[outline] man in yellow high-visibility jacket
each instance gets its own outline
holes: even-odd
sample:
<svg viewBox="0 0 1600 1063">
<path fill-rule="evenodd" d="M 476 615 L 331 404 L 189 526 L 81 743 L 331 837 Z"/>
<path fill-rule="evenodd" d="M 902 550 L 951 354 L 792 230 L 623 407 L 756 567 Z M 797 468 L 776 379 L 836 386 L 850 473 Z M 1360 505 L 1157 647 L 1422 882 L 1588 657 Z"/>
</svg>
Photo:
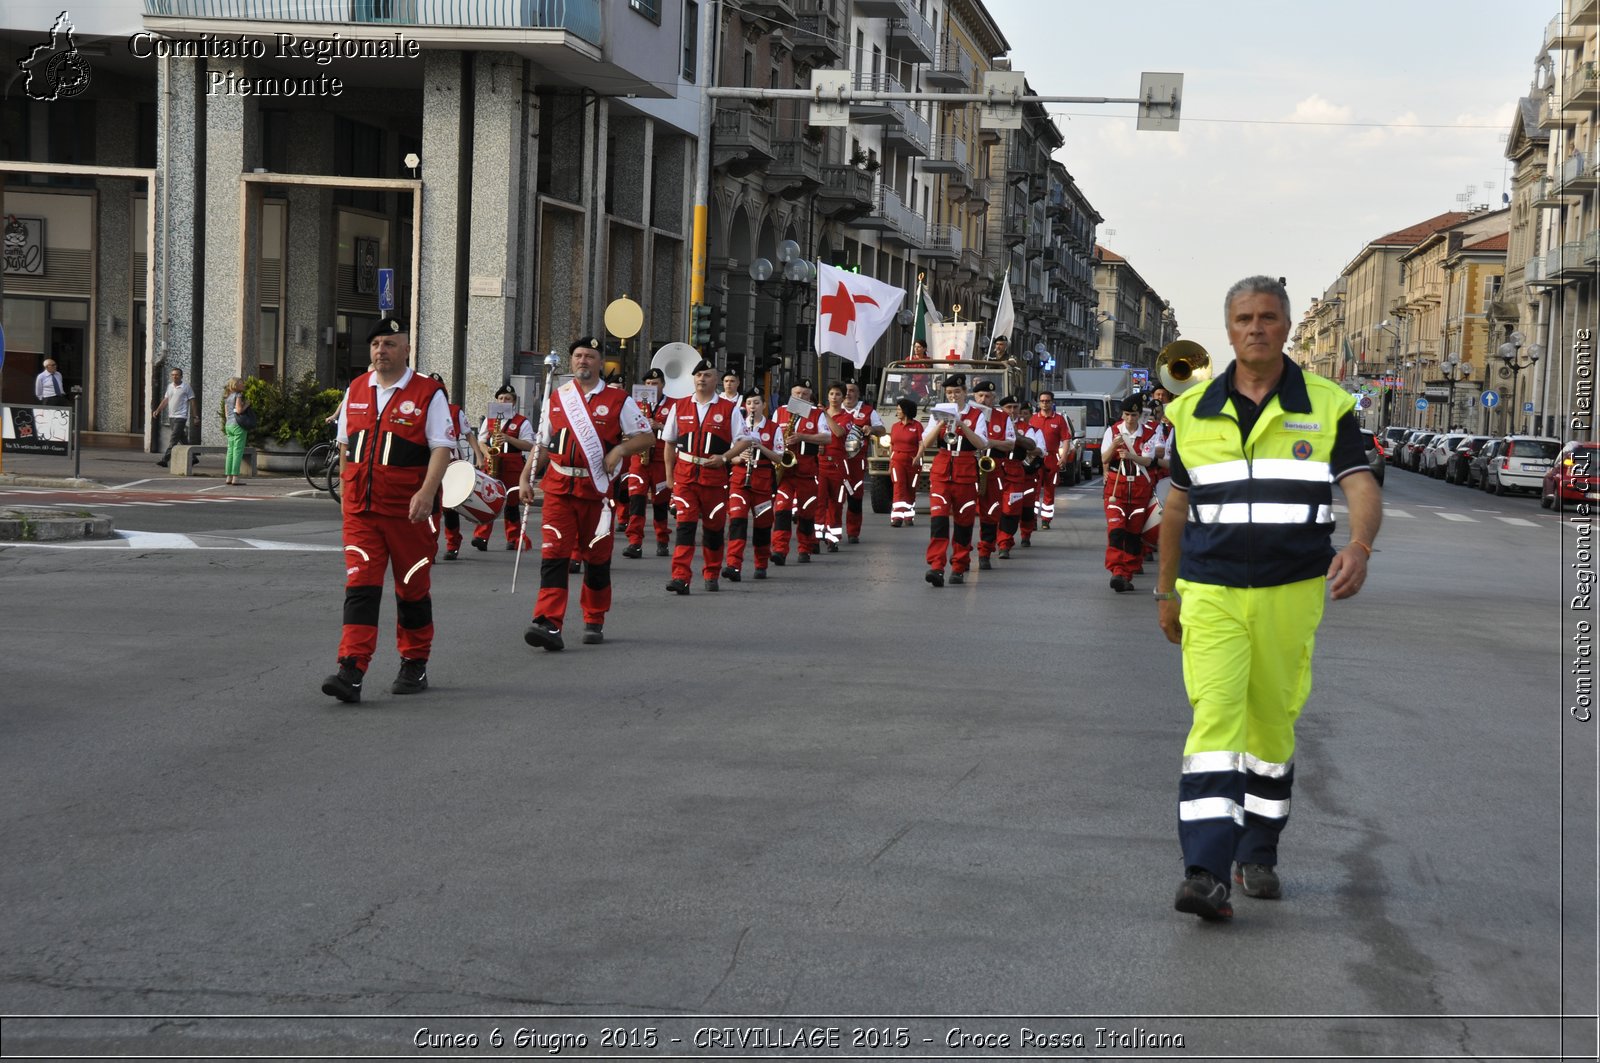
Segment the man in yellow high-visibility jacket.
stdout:
<svg viewBox="0 0 1600 1063">
<path fill-rule="evenodd" d="M 1174 906 L 1212 921 L 1232 917 L 1229 872 L 1249 897 L 1279 898 L 1277 844 L 1287 819 L 1293 780 L 1294 724 L 1310 692 L 1312 652 L 1326 594 L 1337 600 L 1355 595 L 1362 587 L 1381 518 L 1381 492 L 1367 465 L 1350 395 L 1326 379 L 1305 373 L 1282 352 L 1291 328 L 1289 300 L 1281 282 L 1260 275 L 1237 282 L 1225 298 L 1226 325 L 1236 361 L 1218 378 L 1181 394 L 1166 410 L 1174 427 L 1171 457 L 1172 486 L 1160 530 L 1159 619 L 1162 631 L 1183 649 L 1184 680 L 1193 711 L 1179 786 L 1179 833 L 1186 873 Z M 1350 541 L 1336 552 L 1333 546 L 1332 486 L 1337 482 L 1350 510 Z"/>
</svg>

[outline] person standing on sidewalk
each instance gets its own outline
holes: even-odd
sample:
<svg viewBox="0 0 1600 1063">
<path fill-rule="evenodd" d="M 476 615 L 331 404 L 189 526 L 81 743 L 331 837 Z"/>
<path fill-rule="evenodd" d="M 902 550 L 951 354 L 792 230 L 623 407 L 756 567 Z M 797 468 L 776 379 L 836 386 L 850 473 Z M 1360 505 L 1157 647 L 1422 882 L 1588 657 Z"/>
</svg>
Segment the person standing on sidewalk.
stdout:
<svg viewBox="0 0 1600 1063">
<path fill-rule="evenodd" d="M 250 408 L 250 402 L 244 397 L 245 379 L 237 376 L 229 379 L 225 387 L 224 398 L 225 423 L 224 428 L 227 444 L 225 460 L 225 485 L 235 486 L 239 485 L 238 477 L 248 430 L 243 422 L 244 415 Z"/>
<path fill-rule="evenodd" d="M 36 377 L 34 389 L 36 401 L 43 405 L 64 405 L 68 397 L 61 374 L 58 370 L 58 363 L 52 358 L 48 358 L 44 361 L 42 370 Z"/>
<path fill-rule="evenodd" d="M 1172 484 L 1161 528 L 1157 621 L 1167 639 L 1182 646 L 1184 682 L 1194 716 L 1184 747 L 1178 791 L 1178 831 L 1185 871 L 1174 907 L 1212 922 L 1231 918 L 1229 871 L 1248 897 L 1279 898 L 1278 841 L 1289 815 L 1294 775 L 1294 726 L 1310 693 L 1313 649 L 1327 594 L 1340 601 L 1361 591 L 1381 517 L 1381 491 L 1368 467 L 1353 409 L 1354 397 L 1329 380 L 1305 372 L 1283 353 L 1293 321 L 1284 285 L 1264 275 L 1236 282 L 1224 298 L 1226 328 L 1236 359 L 1220 377 L 1182 393 L 1166 410 L 1173 427 Z M 1337 482 L 1349 508 L 1349 542 L 1335 552 L 1332 486 Z"/>
<path fill-rule="evenodd" d="M 173 448 L 178 445 L 187 445 L 189 441 L 188 429 L 191 418 L 196 414 L 198 409 L 192 389 L 184 380 L 182 369 L 175 368 L 170 371 L 170 382 L 161 401 L 151 415 L 159 417 L 164 409 L 167 413 L 169 428 L 168 446 L 157 464 L 161 467 L 168 467 Z"/>
<path fill-rule="evenodd" d="M 337 673 L 326 678 L 321 691 L 344 702 L 360 702 L 363 679 L 377 646 L 378 621 L 386 568 L 393 568 L 396 604 L 396 640 L 402 663 L 391 693 L 412 694 L 425 690 L 432 641 L 431 568 L 438 541 L 439 485 L 457 447 L 446 396 L 440 384 L 410 368 L 411 347 L 406 326 L 397 318 L 379 319 L 368 336 L 372 370 L 353 381 L 341 404 L 337 435 L 341 448 L 341 498 L 346 586 Z"/>
</svg>

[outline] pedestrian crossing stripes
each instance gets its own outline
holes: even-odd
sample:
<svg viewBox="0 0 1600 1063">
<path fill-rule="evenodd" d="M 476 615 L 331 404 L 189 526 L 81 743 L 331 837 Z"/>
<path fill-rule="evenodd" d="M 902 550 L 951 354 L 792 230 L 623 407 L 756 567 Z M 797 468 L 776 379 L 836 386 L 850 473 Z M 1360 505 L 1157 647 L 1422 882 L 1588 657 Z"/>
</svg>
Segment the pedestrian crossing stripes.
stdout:
<svg viewBox="0 0 1600 1063">
<path fill-rule="evenodd" d="M 77 495 L 69 500 L 40 501 L 32 497 L 37 494 L 60 494 L 56 492 L 42 492 L 12 491 L 0 496 L 7 497 L 14 495 L 26 496 L 26 505 L 42 508 L 94 509 L 109 508 L 153 508 L 186 505 L 201 505 L 214 503 L 249 502 L 268 501 L 266 496 L 241 496 L 209 495 L 201 497 L 182 497 L 162 496 L 145 499 L 129 494 L 106 497 L 90 494 Z"/>
<path fill-rule="evenodd" d="M 107 550 L 136 549 L 141 550 L 286 551 L 309 552 L 340 552 L 342 546 L 267 540 L 246 537 L 192 533 L 172 533 L 123 530 L 115 532 L 115 538 L 99 540 L 75 540 L 60 542 L 8 542 L 7 547 L 61 550 Z"/>
<path fill-rule="evenodd" d="M 1490 512 L 1478 511 L 1482 516 L 1475 516 L 1436 509 L 1431 515 L 1447 521 L 1461 523 L 1482 523 L 1492 519 L 1512 526 L 1527 527 L 1540 527 L 1539 522 L 1520 517 L 1502 515 Z M 1413 520 L 1417 519 L 1416 515 L 1407 511 L 1386 506 L 1383 510 L 1383 519 L 1388 520 L 1392 519 Z M 1339 502 L 1332 507 L 1335 515 L 1349 515 L 1348 507 Z"/>
</svg>

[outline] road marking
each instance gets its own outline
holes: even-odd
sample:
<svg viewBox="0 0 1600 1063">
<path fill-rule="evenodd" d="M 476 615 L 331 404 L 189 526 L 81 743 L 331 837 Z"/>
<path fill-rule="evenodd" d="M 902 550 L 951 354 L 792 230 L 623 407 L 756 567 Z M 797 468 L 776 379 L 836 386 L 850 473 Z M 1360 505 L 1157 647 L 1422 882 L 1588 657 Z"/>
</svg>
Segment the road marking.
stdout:
<svg viewBox="0 0 1600 1063">
<path fill-rule="evenodd" d="M 147 549 L 174 548 L 194 548 L 196 545 L 188 535 L 176 533 L 128 532 L 117 532 L 118 537 L 124 539 L 130 548 Z"/>
<path fill-rule="evenodd" d="M 1440 512 L 1437 515 L 1444 519 L 1457 522 L 1470 522 L 1474 523 L 1478 522 L 1476 518 L 1462 514 L 1447 512 Z"/>
<path fill-rule="evenodd" d="M 1502 516 L 1497 518 L 1505 523 L 1518 526 L 1535 527 L 1539 527 L 1539 523 L 1518 517 L 1506 517 Z"/>
<path fill-rule="evenodd" d="M 341 552 L 341 546 L 271 541 L 248 538 L 226 537 L 201 533 L 195 535 L 208 541 L 199 543 L 194 536 L 178 533 L 164 533 L 129 531 L 118 531 L 115 538 L 98 540 L 77 540 L 65 542 L 14 542 L 6 544 L 11 547 L 64 550 L 104 550 L 108 549 L 237 551 L 258 550 L 316 552 Z"/>
</svg>

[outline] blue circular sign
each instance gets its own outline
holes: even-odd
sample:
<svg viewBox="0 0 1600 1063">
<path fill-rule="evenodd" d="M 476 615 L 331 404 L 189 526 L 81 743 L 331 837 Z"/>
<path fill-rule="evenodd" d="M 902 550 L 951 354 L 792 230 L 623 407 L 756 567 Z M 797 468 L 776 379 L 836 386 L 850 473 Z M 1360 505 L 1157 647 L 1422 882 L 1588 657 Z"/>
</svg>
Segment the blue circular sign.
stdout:
<svg viewBox="0 0 1600 1063">
<path fill-rule="evenodd" d="M 1498 392 L 1491 389 L 1483 392 L 1480 400 L 1482 405 L 1486 408 L 1493 408 L 1499 405 L 1500 397 Z"/>
<path fill-rule="evenodd" d="M 1415 409 L 1419 411 L 1425 411 L 1428 407 L 1428 402 L 1426 398 L 1417 398 L 1415 405 Z"/>
</svg>

